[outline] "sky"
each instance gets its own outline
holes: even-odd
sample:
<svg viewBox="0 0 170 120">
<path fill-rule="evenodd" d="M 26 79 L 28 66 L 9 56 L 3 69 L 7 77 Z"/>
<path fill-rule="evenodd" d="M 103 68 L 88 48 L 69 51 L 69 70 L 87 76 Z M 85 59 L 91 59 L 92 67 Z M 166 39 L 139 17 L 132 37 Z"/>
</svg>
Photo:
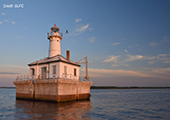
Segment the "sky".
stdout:
<svg viewBox="0 0 170 120">
<path fill-rule="evenodd" d="M 65 57 L 66 55 L 66 50 L 70 50 L 71 54 L 71 60 L 76 62 L 88 55 L 88 68 L 90 81 L 92 81 L 94 86 L 140 86 L 165 87 L 170 86 L 170 6 L 170 0 L 83 0 L 37 0 L 35 1 L 31 0 L 27 1 L 19 0 L 1 0 L 0 3 L 0 87 L 14 87 L 13 81 L 16 79 L 17 75 L 24 75 L 29 74 L 29 70 L 28 63 L 48 57 L 49 43 L 47 36 L 47 32 L 50 32 L 50 28 L 54 26 L 55 22 L 60 29 L 60 32 L 63 33 L 63 39 L 61 42 L 61 55 Z M 81 77 L 85 76 L 85 65 L 81 64 L 80 73 Z M 66 35 L 66 30 L 70 31 Z"/>
</svg>

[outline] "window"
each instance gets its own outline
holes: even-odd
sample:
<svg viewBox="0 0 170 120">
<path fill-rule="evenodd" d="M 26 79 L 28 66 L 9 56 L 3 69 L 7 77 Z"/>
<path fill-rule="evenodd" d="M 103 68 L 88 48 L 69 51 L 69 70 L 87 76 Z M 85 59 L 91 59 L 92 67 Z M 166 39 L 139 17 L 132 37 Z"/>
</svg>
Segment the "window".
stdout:
<svg viewBox="0 0 170 120">
<path fill-rule="evenodd" d="M 31 74 L 32 76 L 35 75 L 35 69 L 33 68 L 31 68 L 32 73 Z"/>
<path fill-rule="evenodd" d="M 56 65 L 53 65 L 53 74 L 56 74 Z"/>
<path fill-rule="evenodd" d="M 64 66 L 64 74 L 67 75 L 67 66 Z"/>
<path fill-rule="evenodd" d="M 76 68 L 74 68 L 74 76 L 76 76 Z"/>
<path fill-rule="evenodd" d="M 55 32 L 58 32 L 58 29 L 57 28 L 53 28 L 54 33 Z"/>
</svg>

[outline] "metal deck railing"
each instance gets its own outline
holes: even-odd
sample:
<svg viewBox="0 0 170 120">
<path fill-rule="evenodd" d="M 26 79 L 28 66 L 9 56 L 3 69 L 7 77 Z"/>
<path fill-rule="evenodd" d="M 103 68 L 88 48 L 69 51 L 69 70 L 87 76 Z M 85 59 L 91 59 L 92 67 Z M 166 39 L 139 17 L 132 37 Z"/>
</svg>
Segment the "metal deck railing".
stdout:
<svg viewBox="0 0 170 120">
<path fill-rule="evenodd" d="M 49 77 L 42 78 L 41 74 L 40 76 L 39 74 L 37 78 L 37 75 L 18 75 L 16 79 L 16 81 L 30 80 L 41 79 L 39 80 L 43 80 L 46 79 L 44 80 L 53 79 L 61 79 L 74 80 L 79 80 L 81 79 L 77 78 L 78 77 L 70 74 L 65 75 L 67 74 L 62 74 L 62 76 L 53 75 L 53 77 L 47 78 Z"/>
</svg>

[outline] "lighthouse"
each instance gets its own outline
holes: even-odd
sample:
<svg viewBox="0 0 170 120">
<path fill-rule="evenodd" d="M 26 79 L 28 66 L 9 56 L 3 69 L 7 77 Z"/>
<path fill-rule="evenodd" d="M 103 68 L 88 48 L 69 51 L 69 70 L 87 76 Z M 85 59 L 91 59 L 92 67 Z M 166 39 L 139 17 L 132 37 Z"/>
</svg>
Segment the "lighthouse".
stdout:
<svg viewBox="0 0 170 120">
<path fill-rule="evenodd" d="M 51 29 L 51 33 L 49 33 L 48 32 L 47 37 L 49 41 L 49 53 L 48 57 L 45 58 L 31 63 L 27 65 L 30 67 L 30 75 L 32 78 L 41 79 L 56 79 L 61 78 L 73 80 L 79 80 L 79 69 L 80 65 L 77 63 L 70 60 L 70 52 L 68 49 L 66 52 L 66 57 L 63 57 L 61 54 L 61 50 L 60 43 L 62 39 L 62 34 L 60 34 L 60 29 L 54 23 L 54 25 Z"/>
<path fill-rule="evenodd" d="M 54 23 L 54 25 L 51 29 L 51 33 L 48 33 L 47 37 L 49 41 L 49 53 L 48 57 L 38 60 L 35 61 L 28 64 L 29 68 L 29 75 L 19 75 L 13 83 L 15 84 L 16 88 L 16 99 L 21 99 L 38 100 L 58 102 L 63 102 L 75 100 L 90 99 L 90 88 L 92 84 L 92 82 L 87 80 L 89 79 L 87 69 L 87 57 L 84 58 L 77 62 L 72 61 L 70 55 L 70 50 L 66 50 L 66 57 L 62 56 L 61 54 L 61 50 L 60 43 L 62 39 L 62 34 L 60 34 L 60 29 Z M 86 63 L 86 75 L 85 77 L 86 81 L 81 81 L 80 78 L 80 64 L 78 63 Z M 81 61 L 84 60 L 86 61 Z"/>
<path fill-rule="evenodd" d="M 61 55 L 61 51 L 60 42 L 62 39 L 62 34 L 60 34 L 60 30 L 56 25 L 55 23 L 54 25 L 51 29 L 51 36 L 48 32 L 49 46 L 49 57 L 52 57 L 57 55 Z"/>
</svg>

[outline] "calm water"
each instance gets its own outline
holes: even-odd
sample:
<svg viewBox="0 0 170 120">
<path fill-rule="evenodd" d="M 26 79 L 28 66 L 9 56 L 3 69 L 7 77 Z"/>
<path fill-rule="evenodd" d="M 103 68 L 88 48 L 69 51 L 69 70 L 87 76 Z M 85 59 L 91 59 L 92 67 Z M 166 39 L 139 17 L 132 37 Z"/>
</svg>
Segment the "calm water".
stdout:
<svg viewBox="0 0 170 120">
<path fill-rule="evenodd" d="M 133 89 L 127 90 L 126 89 L 116 90 L 115 89 L 109 90 L 100 89 L 96 90 L 91 90 L 92 97 L 90 101 L 79 101 L 63 103 L 58 103 L 37 102 L 18 100 L 15 99 L 15 89 L 0 89 L 0 120 L 29 120 L 33 119 L 36 120 L 51 120 L 55 119 L 60 120 L 68 119 L 73 120 L 77 119 L 88 120 L 133 120 L 131 119 L 138 120 L 156 120 L 154 119 L 163 120 L 170 120 L 170 89 L 150 89 L 142 90 L 138 89 L 134 90 Z"/>
</svg>

